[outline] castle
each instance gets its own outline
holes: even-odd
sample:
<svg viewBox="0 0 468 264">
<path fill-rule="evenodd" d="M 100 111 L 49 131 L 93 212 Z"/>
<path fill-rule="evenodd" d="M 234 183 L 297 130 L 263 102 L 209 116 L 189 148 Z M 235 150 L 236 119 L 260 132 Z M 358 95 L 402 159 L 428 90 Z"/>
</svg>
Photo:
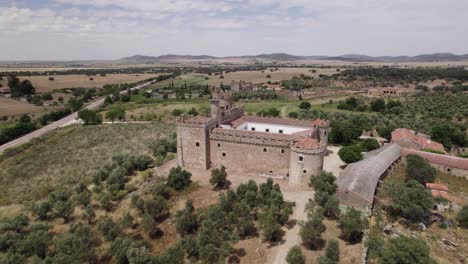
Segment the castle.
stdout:
<svg viewBox="0 0 468 264">
<path fill-rule="evenodd" d="M 177 119 L 177 161 L 179 166 L 187 168 L 200 169 L 207 169 L 225 166 L 228 170 L 247 175 L 253 175 L 276 178 L 283 178 L 295 183 L 306 183 L 311 175 L 317 175 L 322 171 L 324 158 L 327 149 L 329 122 L 321 119 L 311 121 L 250 116 L 245 116 L 243 106 L 233 106 L 233 100 L 229 94 L 216 91 L 212 95 L 210 116 L 184 116 Z"/>
</svg>

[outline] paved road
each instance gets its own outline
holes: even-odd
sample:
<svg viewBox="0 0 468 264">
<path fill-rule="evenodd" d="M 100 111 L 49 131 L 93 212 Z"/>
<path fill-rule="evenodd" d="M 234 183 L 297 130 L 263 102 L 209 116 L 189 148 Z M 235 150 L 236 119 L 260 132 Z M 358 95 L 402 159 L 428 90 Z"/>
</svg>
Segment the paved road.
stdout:
<svg viewBox="0 0 468 264">
<path fill-rule="evenodd" d="M 34 138 L 40 137 L 48 132 L 67 125 L 74 122 L 78 116 L 77 111 L 61 119 L 41 128 L 30 133 L 0 146 L 0 153 L 9 148 L 17 146 L 26 143 L 30 140 Z M 100 107 L 104 103 L 105 97 L 93 102 L 85 107 L 85 109 L 94 110 Z M 130 89 L 135 90 L 143 88 L 153 83 L 154 82 L 148 82 Z M 119 93 L 122 94 L 126 93 L 126 90 Z"/>
</svg>

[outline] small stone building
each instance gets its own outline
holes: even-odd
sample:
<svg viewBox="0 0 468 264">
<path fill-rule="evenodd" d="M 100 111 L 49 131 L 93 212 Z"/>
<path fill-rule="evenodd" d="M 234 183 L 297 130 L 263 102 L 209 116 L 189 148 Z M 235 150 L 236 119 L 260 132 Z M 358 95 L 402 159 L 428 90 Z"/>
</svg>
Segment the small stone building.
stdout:
<svg viewBox="0 0 468 264">
<path fill-rule="evenodd" d="M 185 116 L 177 119 L 177 155 L 178 165 L 186 168 L 209 169 L 224 166 L 229 170 L 241 174 L 288 179 L 292 182 L 306 184 L 309 176 L 319 174 L 323 167 L 323 162 L 327 147 L 329 122 L 320 119 L 311 121 L 275 118 L 269 118 L 244 115 L 243 106 L 234 106 L 230 94 L 215 91 L 211 103 L 211 116 Z"/>
<path fill-rule="evenodd" d="M 390 87 L 375 87 L 367 89 L 367 95 L 371 97 L 397 97 L 404 96 L 408 94 L 415 93 L 418 91 L 413 89 L 408 88 Z"/>
</svg>

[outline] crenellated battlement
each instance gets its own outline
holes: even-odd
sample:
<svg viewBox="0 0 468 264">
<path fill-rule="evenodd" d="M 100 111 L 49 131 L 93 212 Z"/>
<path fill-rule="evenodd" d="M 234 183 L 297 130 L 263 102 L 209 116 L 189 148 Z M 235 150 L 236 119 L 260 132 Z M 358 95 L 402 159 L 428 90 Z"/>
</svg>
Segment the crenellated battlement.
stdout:
<svg viewBox="0 0 468 264">
<path fill-rule="evenodd" d="M 242 173 L 249 173 L 287 178 L 292 182 L 301 183 L 308 181 L 310 176 L 319 174 L 323 167 L 323 159 L 327 148 L 329 121 L 319 119 L 313 120 L 305 120 L 263 117 L 244 115 L 244 106 L 240 105 L 235 106 L 229 94 L 218 91 L 213 93 L 210 115 L 182 116 L 176 119 L 177 127 L 177 158 L 179 166 L 190 168 L 206 169 L 224 166 L 233 170 L 237 170 Z"/>
</svg>

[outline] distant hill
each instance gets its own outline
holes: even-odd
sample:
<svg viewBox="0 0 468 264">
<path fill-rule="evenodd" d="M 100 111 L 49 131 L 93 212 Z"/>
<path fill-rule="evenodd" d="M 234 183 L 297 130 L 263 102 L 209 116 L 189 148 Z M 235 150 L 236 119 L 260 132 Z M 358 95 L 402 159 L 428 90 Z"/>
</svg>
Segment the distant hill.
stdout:
<svg viewBox="0 0 468 264">
<path fill-rule="evenodd" d="M 366 62 L 432 62 L 455 61 L 468 61 L 468 54 L 462 55 L 457 55 L 450 53 L 436 53 L 432 54 L 425 54 L 414 56 L 378 56 L 374 57 L 365 55 L 361 55 L 351 54 L 334 57 L 330 57 L 322 58 L 322 60 L 339 60 L 343 61 Z"/>
<path fill-rule="evenodd" d="M 468 54 L 462 55 L 457 55 L 450 53 L 445 53 L 423 54 L 415 56 L 371 56 L 355 54 L 347 54 L 339 56 L 300 56 L 283 53 L 273 53 L 271 54 L 265 54 L 241 56 L 218 57 L 206 55 L 178 55 L 170 54 L 158 56 L 157 57 L 151 56 L 137 55 L 120 59 L 120 60 L 128 62 L 154 62 L 163 61 L 186 60 L 205 60 L 238 59 L 266 60 L 273 61 L 289 61 L 312 60 L 331 60 L 357 62 L 433 62 L 456 61 L 468 61 Z"/>
<path fill-rule="evenodd" d="M 263 54 L 252 56 L 246 56 L 246 57 L 254 59 L 264 59 L 268 60 L 285 61 L 293 61 L 302 60 L 305 58 L 302 56 L 297 56 L 284 53 L 273 53 L 271 54 Z"/>
</svg>

